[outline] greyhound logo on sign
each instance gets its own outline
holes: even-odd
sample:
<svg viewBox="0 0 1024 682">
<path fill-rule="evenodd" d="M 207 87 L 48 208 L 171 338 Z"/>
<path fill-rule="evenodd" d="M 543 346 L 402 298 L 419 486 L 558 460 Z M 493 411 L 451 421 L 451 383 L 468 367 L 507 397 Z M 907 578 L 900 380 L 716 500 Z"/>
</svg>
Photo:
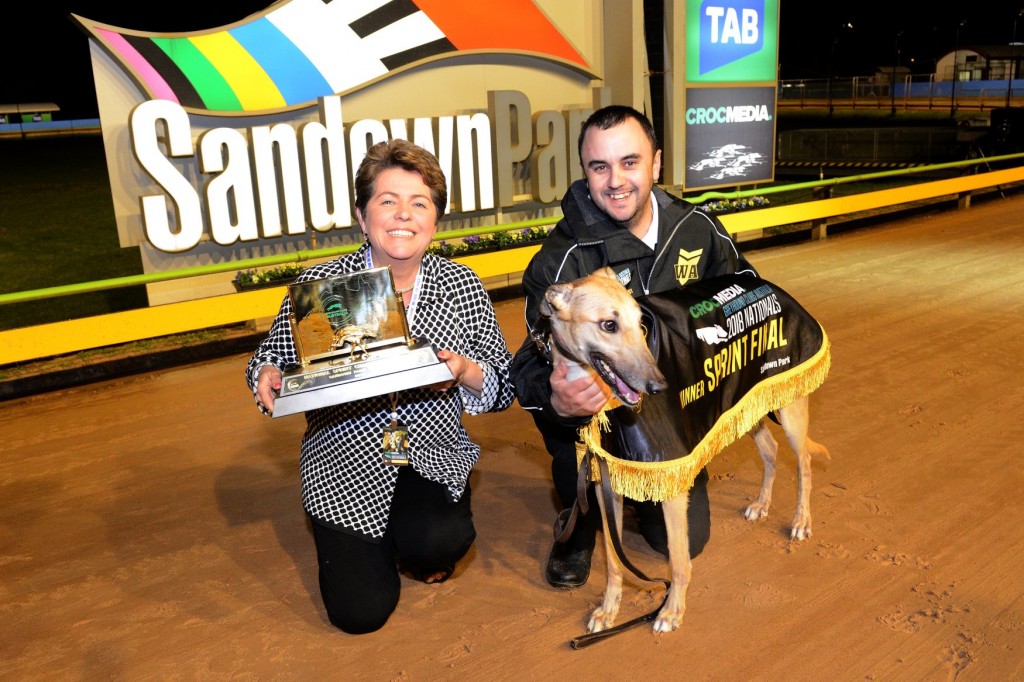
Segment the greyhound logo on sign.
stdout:
<svg viewBox="0 0 1024 682">
<path fill-rule="evenodd" d="M 714 180 L 722 180 L 728 178 L 745 178 L 749 170 L 764 162 L 761 154 L 751 150 L 744 145 L 732 144 L 728 144 L 712 149 L 705 157 L 687 167 L 692 171 L 702 171 L 706 173 L 705 177 Z"/>
</svg>

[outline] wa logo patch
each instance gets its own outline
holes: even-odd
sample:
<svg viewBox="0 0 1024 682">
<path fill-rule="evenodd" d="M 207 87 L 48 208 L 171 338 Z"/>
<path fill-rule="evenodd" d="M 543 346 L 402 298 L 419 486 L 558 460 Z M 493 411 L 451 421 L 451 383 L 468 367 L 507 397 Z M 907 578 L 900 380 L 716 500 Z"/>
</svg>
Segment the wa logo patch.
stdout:
<svg viewBox="0 0 1024 682">
<path fill-rule="evenodd" d="M 690 252 L 680 249 L 677 261 L 674 266 L 674 270 L 676 278 L 680 285 L 685 285 L 687 282 L 699 279 L 698 270 L 698 264 L 704 249 L 700 249 Z"/>
</svg>

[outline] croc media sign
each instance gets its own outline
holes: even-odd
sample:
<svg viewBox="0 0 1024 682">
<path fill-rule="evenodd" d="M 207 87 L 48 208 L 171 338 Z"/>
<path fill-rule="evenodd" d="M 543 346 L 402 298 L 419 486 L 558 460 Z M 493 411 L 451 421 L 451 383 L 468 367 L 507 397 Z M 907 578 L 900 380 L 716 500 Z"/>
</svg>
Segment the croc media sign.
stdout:
<svg viewBox="0 0 1024 682">
<path fill-rule="evenodd" d="M 596 77 L 586 59 L 532 0 L 503 0 L 498 8 L 475 0 L 285 0 L 229 26 L 184 34 L 144 33 L 74 17 L 135 90 L 127 122 L 112 123 L 101 115 L 111 168 L 125 176 L 121 184 L 133 190 L 142 214 L 130 218 L 146 244 L 165 254 L 181 254 L 199 248 L 232 247 L 314 232 L 328 236 L 353 225 L 351 181 L 368 146 L 400 136 L 431 150 L 438 156 L 449 182 L 449 210 L 463 214 L 511 207 L 518 202 L 557 203 L 579 171 L 575 139 L 584 118 L 611 95 L 591 86 Z M 516 70 L 497 79 L 499 88 L 466 92 L 457 75 L 479 62 L 478 70 Z M 511 82 L 565 104 L 545 111 L 518 89 L 498 89 Z M 396 102 L 406 112 L 438 102 L 452 115 L 394 114 Z M 139 170 L 127 168 L 110 150 L 128 143 Z M 430 101 L 401 89 L 429 78 Z M 345 116 L 343 108 L 378 113 L 375 117 Z M 533 74 L 541 72 L 547 91 L 534 86 Z M 111 145 L 108 124 L 121 130 Z"/>
</svg>

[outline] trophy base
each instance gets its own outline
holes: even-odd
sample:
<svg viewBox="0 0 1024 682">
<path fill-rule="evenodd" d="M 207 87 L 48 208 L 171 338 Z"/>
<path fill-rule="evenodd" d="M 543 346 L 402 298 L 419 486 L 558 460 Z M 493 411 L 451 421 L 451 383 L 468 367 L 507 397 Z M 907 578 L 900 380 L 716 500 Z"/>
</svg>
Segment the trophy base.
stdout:
<svg viewBox="0 0 1024 682">
<path fill-rule="evenodd" d="M 397 391 L 452 380 L 453 376 L 445 363 L 439 360 L 435 349 L 428 341 L 415 339 L 410 343 L 372 351 L 366 359 L 349 359 L 345 355 L 318 362 L 284 373 L 280 394 L 275 400 L 273 414 L 275 418 Z"/>
</svg>

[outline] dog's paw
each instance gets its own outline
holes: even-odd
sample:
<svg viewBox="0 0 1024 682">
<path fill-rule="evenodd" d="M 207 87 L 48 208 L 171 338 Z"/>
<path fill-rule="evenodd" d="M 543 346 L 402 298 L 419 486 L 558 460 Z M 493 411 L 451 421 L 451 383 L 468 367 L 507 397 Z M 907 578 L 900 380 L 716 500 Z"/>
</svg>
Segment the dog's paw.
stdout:
<svg viewBox="0 0 1024 682">
<path fill-rule="evenodd" d="M 767 518 L 768 514 L 768 505 L 756 502 L 745 508 L 743 512 L 744 518 L 749 521 L 756 521 L 762 519 Z"/>
<path fill-rule="evenodd" d="M 615 619 L 618 612 L 606 612 L 602 606 L 593 611 L 587 625 L 588 632 L 593 633 L 609 629 L 614 626 Z"/>
<path fill-rule="evenodd" d="M 658 633 L 666 633 L 671 632 L 679 628 L 682 624 L 684 613 L 683 611 L 674 611 L 663 608 L 659 613 L 653 625 L 653 632 Z"/>
<path fill-rule="evenodd" d="M 791 539 L 801 541 L 808 539 L 812 534 L 812 524 L 810 515 L 804 515 L 798 514 L 793 520 L 791 527 Z"/>
</svg>

